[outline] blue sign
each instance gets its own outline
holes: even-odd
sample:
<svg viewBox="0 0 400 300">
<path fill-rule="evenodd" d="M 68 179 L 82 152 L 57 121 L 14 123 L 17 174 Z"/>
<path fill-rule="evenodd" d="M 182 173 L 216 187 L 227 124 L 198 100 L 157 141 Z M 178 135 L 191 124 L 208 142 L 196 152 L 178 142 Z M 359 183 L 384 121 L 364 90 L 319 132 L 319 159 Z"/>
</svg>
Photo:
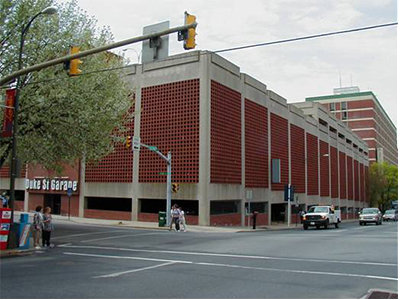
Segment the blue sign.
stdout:
<svg viewBox="0 0 400 300">
<path fill-rule="evenodd" d="M 294 187 L 295 186 L 291 185 L 286 184 L 285 186 L 284 195 L 284 201 L 289 201 L 289 198 L 292 203 L 294 200 Z"/>
<path fill-rule="evenodd" d="M 73 189 L 72 188 L 68 188 L 67 191 L 67 196 L 70 197 L 71 197 L 73 193 Z"/>
</svg>

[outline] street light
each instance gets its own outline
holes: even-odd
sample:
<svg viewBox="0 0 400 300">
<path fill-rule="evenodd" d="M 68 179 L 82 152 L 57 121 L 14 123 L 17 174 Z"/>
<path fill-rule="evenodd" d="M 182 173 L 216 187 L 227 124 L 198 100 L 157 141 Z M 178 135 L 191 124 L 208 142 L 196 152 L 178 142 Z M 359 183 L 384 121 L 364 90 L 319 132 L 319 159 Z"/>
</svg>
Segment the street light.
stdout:
<svg viewBox="0 0 400 300">
<path fill-rule="evenodd" d="M 21 85 L 21 78 L 20 75 L 17 79 L 14 107 L 13 129 L 12 134 L 12 150 L 10 168 L 10 196 L 9 205 L 12 211 L 11 222 L 13 222 L 14 205 L 15 197 L 15 189 L 16 167 L 16 163 L 17 159 L 16 156 L 17 140 L 18 122 L 19 100 L 20 91 Z M 51 15 L 57 13 L 57 8 L 53 6 L 49 6 L 41 11 L 31 18 L 27 25 L 23 29 L 21 33 L 19 52 L 18 63 L 18 70 L 22 70 L 22 57 L 24 45 L 25 37 L 31 25 L 36 18 L 41 15 Z"/>
</svg>

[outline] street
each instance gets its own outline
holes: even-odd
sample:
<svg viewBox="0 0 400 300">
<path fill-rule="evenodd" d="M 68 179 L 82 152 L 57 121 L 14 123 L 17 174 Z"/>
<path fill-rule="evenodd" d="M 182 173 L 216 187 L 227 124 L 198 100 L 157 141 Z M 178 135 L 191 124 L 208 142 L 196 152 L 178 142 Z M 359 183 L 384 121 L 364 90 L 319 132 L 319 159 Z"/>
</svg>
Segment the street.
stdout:
<svg viewBox="0 0 400 300">
<path fill-rule="evenodd" d="M 296 299 L 313 298 L 361 298 L 370 289 L 398 291 L 398 222 L 385 222 L 380 226 L 373 225 L 359 226 L 357 222 L 342 223 L 339 229 L 310 229 L 306 231 L 300 229 L 272 230 L 237 233 L 215 232 L 171 232 L 163 230 L 151 230 L 76 224 L 65 221 L 55 221 L 56 228 L 52 241 L 57 246 L 53 249 L 35 251 L 33 255 L 5 258 L 1 259 L 1 298 L 292 298 Z"/>
</svg>

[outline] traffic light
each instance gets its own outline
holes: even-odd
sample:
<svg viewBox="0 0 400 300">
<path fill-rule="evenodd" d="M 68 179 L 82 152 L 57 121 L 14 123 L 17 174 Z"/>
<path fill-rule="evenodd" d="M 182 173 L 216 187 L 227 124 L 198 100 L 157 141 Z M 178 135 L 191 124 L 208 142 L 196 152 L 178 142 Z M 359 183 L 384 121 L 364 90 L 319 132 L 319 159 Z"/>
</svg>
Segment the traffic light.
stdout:
<svg viewBox="0 0 400 300">
<path fill-rule="evenodd" d="M 79 69 L 79 64 L 83 63 L 82 62 L 81 60 L 77 59 L 71 59 L 73 60 L 69 61 L 68 74 L 71 76 L 76 76 L 83 72 Z M 70 55 L 79 53 L 80 52 L 79 47 L 75 46 L 72 46 L 70 49 Z"/>
<path fill-rule="evenodd" d="M 195 28 L 191 28 L 189 29 L 188 29 L 185 35 L 184 44 L 184 49 L 187 50 L 194 49 L 196 45 L 195 42 L 196 30 Z M 193 15 L 188 14 L 190 13 L 185 12 L 185 25 L 188 25 L 192 24 L 196 22 L 196 17 Z"/>
<path fill-rule="evenodd" d="M 177 183 L 172 183 L 172 192 L 177 193 L 179 189 L 179 184 Z"/>
<path fill-rule="evenodd" d="M 132 149 L 132 136 L 127 136 L 126 139 L 125 145 L 127 149 Z"/>
</svg>

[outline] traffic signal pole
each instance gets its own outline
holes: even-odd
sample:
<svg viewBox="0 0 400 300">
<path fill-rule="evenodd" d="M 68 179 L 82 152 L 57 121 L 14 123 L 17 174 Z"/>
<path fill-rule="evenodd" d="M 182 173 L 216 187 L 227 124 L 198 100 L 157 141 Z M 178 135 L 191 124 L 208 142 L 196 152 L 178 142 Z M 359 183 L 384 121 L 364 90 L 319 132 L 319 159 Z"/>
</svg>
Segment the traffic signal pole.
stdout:
<svg viewBox="0 0 400 300">
<path fill-rule="evenodd" d="M 120 47 L 131 44 L 139 42 L 146 40 L 154 39 L 158 37 L 166 35 L 177 32 L 182 32 L 186 31 L 191 28 L 196 28 L 197 24 L 195 21 L 194 23 L 182 26 L 175 27 L 170 29 L 137 37 L 128 39 L 114 43 L 99 47 L 87 50 L 74 54 L 61 57 L 45 62 L 34 65 L 17 71 L 0 79 L 0 86 L 2 86 L 9 83 L 15 79 L 23 75 L 59 64 L 64 63 L 76 59 L 84 57 Z"/>
</svg>

